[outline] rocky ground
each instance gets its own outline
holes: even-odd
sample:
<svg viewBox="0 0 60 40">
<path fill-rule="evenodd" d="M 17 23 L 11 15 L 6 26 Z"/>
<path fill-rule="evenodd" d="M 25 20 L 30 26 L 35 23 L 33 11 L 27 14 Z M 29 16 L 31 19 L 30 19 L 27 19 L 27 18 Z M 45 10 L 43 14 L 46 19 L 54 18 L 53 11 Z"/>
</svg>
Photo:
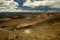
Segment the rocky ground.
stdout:
<svg viewBox="0 0 60 40">
<path fill-rule="evenodd" d="M 57 14 L 53 13 L 51 14 L 33 14 L 35 15 L 31 14 L 30 15 L 28 14 L 24 14 L 23 16 L 19 17 L 15 15 L 13 18 L 0 18 L 0 40 L 60 40 L 60 15 L 58 12 Z"/>
</svg>

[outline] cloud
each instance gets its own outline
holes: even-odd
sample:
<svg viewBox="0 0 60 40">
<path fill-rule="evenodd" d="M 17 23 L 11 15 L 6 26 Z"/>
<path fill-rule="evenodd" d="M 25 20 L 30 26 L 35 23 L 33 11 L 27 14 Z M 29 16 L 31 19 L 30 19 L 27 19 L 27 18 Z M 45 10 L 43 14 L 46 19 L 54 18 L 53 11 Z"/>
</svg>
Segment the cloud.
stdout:
<svg viewBox="0 0 60 40">
<path fill-rule="evenodd" d="M 16 8 L 19 4 L 13 0 L 9 1 L 10 0 L 5 1 L 7 0 L 2 0 L 1 2 L 0 0 L 0 5 L 5 7 L 8 8 L 12 9 Z"/>
<path fill-rule="evenodd" d="M 39 1 L 35 1 L 31 2 L 31 0 L 26 0 L 26 2 L 24 2 L 23 6 L 32 7 L 44 6 L 48 6 L 58 8 L 60 8 L 60 0 L 47 0 Z"/>
<path fill-rule="evenodd" d="M 56 3 L 51 5 L 50 6 L 50 7 L 55 8 L 60 8 L 60 1 L 56 1 Z"/>
</svg>

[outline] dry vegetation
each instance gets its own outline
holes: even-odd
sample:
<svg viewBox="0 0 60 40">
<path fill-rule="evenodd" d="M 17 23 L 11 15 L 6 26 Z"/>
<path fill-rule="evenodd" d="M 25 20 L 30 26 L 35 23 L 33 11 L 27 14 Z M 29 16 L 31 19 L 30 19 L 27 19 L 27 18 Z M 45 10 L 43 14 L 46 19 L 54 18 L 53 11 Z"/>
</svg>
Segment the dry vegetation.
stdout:
<svg viewBox="0 0 60 40">
<path fill-rule="evenodd" d="M 60 13 L 55 14 L 57 13 L 54 13 L 50 14 L 33 14 L 35 15 L 31 14 L 24 14 L 24 15 L 20 17 L 15 15 L 15 16 L 12 17 L 14 18 L 0 18 L 0 40 L 60 40 Z"/>
</svg>

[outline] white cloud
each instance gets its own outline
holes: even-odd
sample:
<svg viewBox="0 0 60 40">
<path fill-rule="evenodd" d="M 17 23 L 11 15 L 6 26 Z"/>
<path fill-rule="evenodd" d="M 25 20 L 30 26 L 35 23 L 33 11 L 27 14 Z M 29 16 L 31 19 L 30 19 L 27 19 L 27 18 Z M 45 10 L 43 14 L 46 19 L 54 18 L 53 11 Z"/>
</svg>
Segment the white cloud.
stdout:
<svg viewBox="0 0 60 40">
<path fill-rule="evenodd" d="M 55 8 L 60 8 L 60 1 L 56 1 L 56 3 L 51 5 L 50 6 L 50 7 Z"/>
<path fill-rule="evenodd" d="M 23 6 L 33 7 L 42 6 L 47 6 L 60 8 L 60 3 L 59 5 L 60 1 L 60 0 L 46 0 L 40 1 L 36 1 L 32 0 L 35 2 L 31 2 L 31 0 L 26 0 L 26 1 Z"/>
<path fill-rule="evenodd" d="M 16 8 L 19 4 L 13 0 L 4 0 L 0 1 L 1 4 L 2 2 L 1 6 L 2 6 L 12 9 Z"/>
</svg>

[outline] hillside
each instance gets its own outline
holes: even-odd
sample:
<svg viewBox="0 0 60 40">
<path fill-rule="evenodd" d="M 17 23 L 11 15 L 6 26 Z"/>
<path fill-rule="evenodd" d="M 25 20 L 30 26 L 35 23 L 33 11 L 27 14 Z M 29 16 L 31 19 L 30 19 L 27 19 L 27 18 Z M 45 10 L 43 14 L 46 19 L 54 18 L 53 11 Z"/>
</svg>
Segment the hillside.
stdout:
<svg viewBox="0 0 60 40">
<path fill-rule="evenodd" d="M 60 40 L 60 13 L 50 13 L 46 14 L 42 13 L 44 14 L 40 13 L 42 14 L 28 14 L 16 15 L 9 17 L 4 17 L 0 18 L 0 40 Z M 0 15 L 0 17 L 1 17 L 1 16 Z"/>
</svg>

